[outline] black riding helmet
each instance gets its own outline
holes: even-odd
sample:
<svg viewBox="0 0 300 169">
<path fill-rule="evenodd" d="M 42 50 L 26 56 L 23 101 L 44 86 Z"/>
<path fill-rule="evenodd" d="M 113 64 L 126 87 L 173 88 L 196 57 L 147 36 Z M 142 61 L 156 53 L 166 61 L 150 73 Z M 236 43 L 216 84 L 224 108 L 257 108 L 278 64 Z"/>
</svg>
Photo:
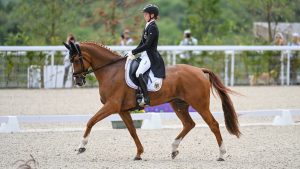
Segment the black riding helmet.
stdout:
<svg viewBox="0 0 300 169">
<path fill-rule="evenodd" d="M 156 19 L 159 14 L 159 9 L 156 5 L 150 4 L 146 5 L 143 9 L 143 12 L 146 12 L 150 14 L 154 14 L 154 19 L 155 17 Z"/>
</svg>

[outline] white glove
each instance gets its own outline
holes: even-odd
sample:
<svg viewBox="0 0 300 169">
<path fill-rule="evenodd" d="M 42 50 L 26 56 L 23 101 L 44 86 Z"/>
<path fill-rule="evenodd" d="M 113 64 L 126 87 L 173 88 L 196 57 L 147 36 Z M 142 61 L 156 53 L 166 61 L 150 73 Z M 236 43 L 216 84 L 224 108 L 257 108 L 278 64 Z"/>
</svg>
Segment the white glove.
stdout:
<svg viewBox="0 0 300 169">
<path fill-rule="evenodd" d="M 130 50 L 129 52 L 125 54 L 125 58 L 126 56 L 128 60 L 133 60 L 137 58 L 132 54 L 132 52 Z"/>
</svg>

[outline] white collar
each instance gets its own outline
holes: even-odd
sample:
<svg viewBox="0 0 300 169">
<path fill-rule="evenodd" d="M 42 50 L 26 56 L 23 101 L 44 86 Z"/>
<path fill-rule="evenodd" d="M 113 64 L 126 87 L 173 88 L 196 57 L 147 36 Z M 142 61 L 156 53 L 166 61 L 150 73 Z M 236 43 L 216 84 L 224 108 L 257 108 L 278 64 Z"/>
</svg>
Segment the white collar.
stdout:
<svg viewBox="0 0 300 169">
<path fill-rule="evenodd" d="M 153 23 L 151 22 L 155 21 L 155 19 L 151 19 L 150 21 L 146 23 L 145 28 L 146 29 L 150 23 Z"/>
</svg>

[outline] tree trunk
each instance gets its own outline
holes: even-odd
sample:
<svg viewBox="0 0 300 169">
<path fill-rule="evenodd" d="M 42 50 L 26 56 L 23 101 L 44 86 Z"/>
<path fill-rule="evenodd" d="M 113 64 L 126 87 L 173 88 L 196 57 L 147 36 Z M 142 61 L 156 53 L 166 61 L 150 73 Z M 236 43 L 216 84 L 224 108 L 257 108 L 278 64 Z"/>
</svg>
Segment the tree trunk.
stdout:
<svg viewBox="0 0 300 169">
<path fill-rule="evenodd" d="M 272 30 L 271 21 L 271 17 L 272 3 L 269 1 L 265 2 L 267 3 L 266 6 L 267 16 L 268 28 L 269 42 L 271 43 L 273 40 Z"/>
</svg>

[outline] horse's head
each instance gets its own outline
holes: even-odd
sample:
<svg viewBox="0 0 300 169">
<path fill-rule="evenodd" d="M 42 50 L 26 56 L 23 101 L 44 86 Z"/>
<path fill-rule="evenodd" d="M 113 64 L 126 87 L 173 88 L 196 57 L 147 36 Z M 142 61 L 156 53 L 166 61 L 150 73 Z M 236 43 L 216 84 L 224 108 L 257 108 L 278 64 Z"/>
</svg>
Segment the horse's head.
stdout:
<svg viewBox="0 0 300 169">
<path fill-rule="evenodd" d="M 84 56 L 83 58 L 80 48 L 81 47 L 77 44 L 72 43 L 74 42 L 70 42 L 70 44 L 67 44 L 63 42 L 63 43 L 65 46 L 69 51 L 69 59 L 73 66 L 73 76 L 75 80 L 75 84 L 79 86 L 83 86 L 86 83 L 85 78 L 88 71 L 88 68 L 91 66 L 90 61 L 88 61 Z"/>
</svg>

